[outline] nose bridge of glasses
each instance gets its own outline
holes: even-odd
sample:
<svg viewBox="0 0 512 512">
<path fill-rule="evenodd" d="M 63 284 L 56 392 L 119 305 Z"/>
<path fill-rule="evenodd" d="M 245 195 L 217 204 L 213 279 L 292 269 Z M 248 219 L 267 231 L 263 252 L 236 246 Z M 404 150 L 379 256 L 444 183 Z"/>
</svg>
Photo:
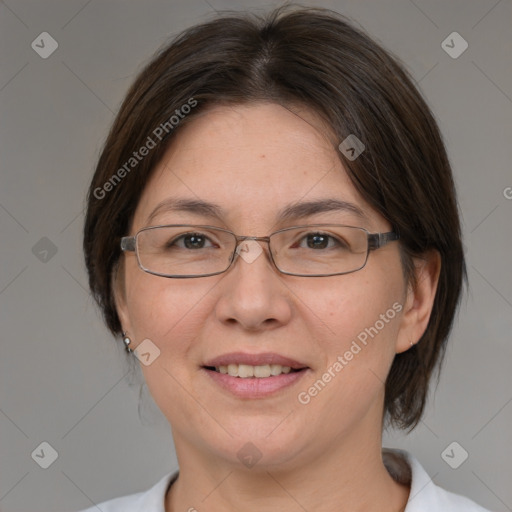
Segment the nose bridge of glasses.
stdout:
<svg viewBox="0 0 512 512">
<path fill-rule="evenodd" d="M 243 244 L 251 241 L 256 242 L 266 242 L 270 251 L 270 237 L 268 236 L 259 237 L 255 236 L 235 235 L 236 241 L 234 250 L 237 254 L 239 250 L 240 251 L 239 247 L 243 246 Z M 258 243 L 263 251 L 265 249 Z"/>
<path fill-rule="evenodd" d="M 235 235 L 237 242 L 237 247 L 239 243 L 247 240 L 262 241 L 269 243 L 270 241 L 270 237 L 268 236 L 261 237 L 251 236 L 239 235 Z"/>
<path fill-rule="evenodd" d="M 254 258 L 258 256 L 260 250 L 267 253 L 267 257 L 273 258 L 270 254 L 270 236 L 259 237 L 255 236 L 235 235 L 236 241 L 234 251 L 235 255 L 242 256 L 242 253 L 247 253 L 250 249 L 249 242 L 255 242 L 261 247 L 256 252 L 252 251 L 255 256 L 249 257 L 242 257 L 246 260 L 252 262 Z M 267 250 L 262 246 L 258 242 L 267 242 Z M 244 244 L 246 244 L 244 248 Z"/>
</svg>

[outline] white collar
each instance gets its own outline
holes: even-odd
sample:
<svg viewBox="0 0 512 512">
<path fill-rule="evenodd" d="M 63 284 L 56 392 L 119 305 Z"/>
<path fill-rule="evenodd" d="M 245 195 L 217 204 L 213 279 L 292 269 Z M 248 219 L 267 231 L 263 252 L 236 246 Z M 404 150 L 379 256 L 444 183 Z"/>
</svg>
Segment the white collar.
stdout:
<svg viewBox="0 0 512 512">
<path fill-rule="evenodd" d="M 383 461 L 391 476 L 397 481 L 411 486 L 410 493 L 405 512 L 490 512 L 467 498 L 447 491 L 436 485 L 428 475 L 416 458 L 402 450 L 383 448 Z M 167 489 L 178 477 L 178 470 L 165 475 L 151 488 L 146 491 L 110 500 L 99 505 L 100 509 L 104 512 L 134 512 L 142 510 L 146 512 L 165 512 L 165 500 Z M 97 508 L 93 507 L 82 512 L 95 512 Z"/>
</svg>

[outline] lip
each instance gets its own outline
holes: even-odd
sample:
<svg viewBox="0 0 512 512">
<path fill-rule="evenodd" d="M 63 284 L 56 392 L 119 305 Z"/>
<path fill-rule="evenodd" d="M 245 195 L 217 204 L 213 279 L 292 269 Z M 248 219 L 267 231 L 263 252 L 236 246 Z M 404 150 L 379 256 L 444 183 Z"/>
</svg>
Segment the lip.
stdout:
<svg viewBox="0 0 512 512">
<path fill-rule="evenodd" d="M 230 364 L 244 364 L 253 366 L 257 366 L 269 364 L 277 364 L 283 366 L 288 366 L 296 370 L 307 368 L 309 367 L 305 364 L 300 362 L 276 353 L 268 353 L 252 354 L 240 352 L 230 353 L 218 356 L 206 362 L 203 366 L 206 367 L 213 367 L 226 366 Z"/>
<path fill-rule="evenodd" d="M 304 377 L 305 374 L 309 373 L 310 368 L 306 365 L 293 359 L 274 353 L 268 353 L 252 354 L 237 352 L 222 355 L 207 361 L 202 370 L 207 374 L 210 379 L 224 390 L 239 398 L 253 399 L 269 397 L 295 384 Z M 229 365 L 230 364 L 245 364 L 253 366 L 276 364 L 283 366 L 288 366 L 295 370 L 287 374 L 282 374 L 264 378 L 241 378 L 219 373 L 209 368 Z"/>
<path fill-rule="evenodd" d="M 222 374 L 215 371 L 203 367 L 202 369 L 214 383 L 238 398 L 253 399 L 264 398 L 269 397 L 295 384 L 304 377 L 305 374 L 309 373 L 309 369 L 304 369 L 286 374 L 282 374 L 265 378 L 257 378 L 253 377 L 245 378 L 234 377 L 227 374 Z"/>
</svg>

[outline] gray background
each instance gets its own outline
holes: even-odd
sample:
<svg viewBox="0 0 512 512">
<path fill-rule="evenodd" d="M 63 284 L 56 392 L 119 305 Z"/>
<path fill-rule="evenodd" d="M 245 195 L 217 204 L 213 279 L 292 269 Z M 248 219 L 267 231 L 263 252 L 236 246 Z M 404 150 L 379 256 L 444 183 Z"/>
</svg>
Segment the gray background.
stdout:
<svg viewBox="0 0 512 512">
<path fill-rule="evenodd" d="M 131 374 L 121 344 L 110 338 L 88 293 L 81 249 L 84 197 L 104 137 L 123 96 L 140 67 L 169 36 L 208 17 L 215 10 L 230 8 L 260 10 L 277 4 L 250 0 L 124 1 L 75 0 L 67 1 L 6 0 L 0 3 L 0 142 L 1 146 L 0 227 L 0 319 L 1 323 L 0 394 L 0 511 L 74 511 L 109 498 L 145 489 L 177 466 L 169 427 L 144 388 L 140 416 L 138 375 Z M 405 62 L 429 101 L 444 133 L 457 181 L 463 218 L 471 290 L 466 296 L 451 341 L 441 381 L 420 426 L 410 435 L 387 433 L 384 445 L 407 448 L 420 459 L 436 483 L 467 496 L 496 511 L 512 511 L 512 392 L 510 364 L 512 357 L 512 274 L 510 270 L 512 201 L 511 145 L 512 98 L 511 53 L 511 0 L 402 0 L 332 1 L 317 3 L 349 15 Z M 58 452 L 58 459 L 47 469 L 42 469 L 30 455 L 45 440 Z M 456 30 L 470 45 L 457 59 L 450 58 L 440 44 Z M 30 45 L 45 30 L 60 46 L 48 59 L 42 59 Z M 470 456 L 458 469 L 452 469 L 440 455 L 455 440 Z M 454 459 L 464 453 L 456 446 Z"/>
</svg>

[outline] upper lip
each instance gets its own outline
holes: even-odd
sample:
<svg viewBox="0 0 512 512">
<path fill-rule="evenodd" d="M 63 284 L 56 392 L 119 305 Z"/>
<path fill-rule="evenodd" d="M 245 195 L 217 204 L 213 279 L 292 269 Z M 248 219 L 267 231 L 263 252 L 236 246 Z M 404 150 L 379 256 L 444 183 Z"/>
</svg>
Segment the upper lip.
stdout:
<svg viewBox="0 0 512 512">
<path fill-rule="evenodd" d="M 207 361 L 203 366 L 212 367 L 226 366 L 230 364 L 244 364 L 254 366 L 268 365 L 275 364 L 283 366 L 288 366 L 294 369 L 300 369 L 307 368 L 308 366 L 293 359 L 274 353 L 269 353 L 251 354 L 240 352 L 235 352 L 221 355 Z"/>
</svg>

